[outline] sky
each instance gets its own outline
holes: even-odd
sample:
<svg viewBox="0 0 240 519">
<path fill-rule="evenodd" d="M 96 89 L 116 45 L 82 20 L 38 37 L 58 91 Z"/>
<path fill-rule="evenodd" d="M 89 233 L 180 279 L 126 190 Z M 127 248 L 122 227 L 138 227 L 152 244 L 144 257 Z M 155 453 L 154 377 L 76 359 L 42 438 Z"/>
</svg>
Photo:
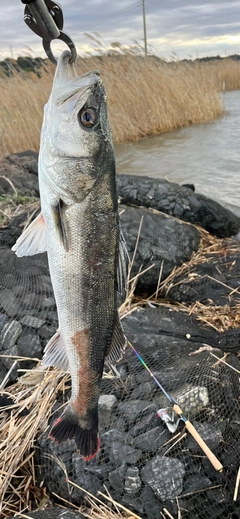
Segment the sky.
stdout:
<svg viewBox="0 0 240 519">
<path fill-rule="evenodd" d="M 225 56 L 235 54 L 240 54 L 240 1 L 218 0 L 207 1 L 195 0 L 145 0 L 146 23 L 148 51 L 168 60 L 220 55 Z M 79 55 L 84 55 L 97 47 L 90 36 L 100 35 L 102 48 L 108 49 L 113 41 L 126 46 L 136 43 L 143 46 L 143 24 L 142 1 L 126 0 L 117 1 L 111 0 L 60 0 L 64 16 L 64 31 L 69 34 L 76 46 Z M 17 58 L 19 56 L 45 57 L 40 38 L 23 22 L 24 6 L 20 0 L 0 0 L 0 60 L 9 57 Z M 67 46 L 56 39 L 52 44 L 53 53 L 57 56 Z"/>
</svg>

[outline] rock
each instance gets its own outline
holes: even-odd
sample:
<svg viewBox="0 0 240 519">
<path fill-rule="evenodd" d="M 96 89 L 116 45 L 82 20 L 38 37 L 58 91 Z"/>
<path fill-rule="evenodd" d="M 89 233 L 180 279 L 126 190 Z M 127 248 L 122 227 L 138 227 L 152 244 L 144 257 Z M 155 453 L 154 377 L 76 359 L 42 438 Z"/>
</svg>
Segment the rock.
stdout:
<svg viewBox="0 0 240 519">
<path fill-rule="evenodd" d="M 142 454 L 141 450 L 136 449 L 129 445 L 125 445 L 119 442 L 114 442 L 111 444 L 110 455 L 110 460 L 113 464 L 117 465 L 123 461 L 127 464 L 133 465 L 137 463 L 141 457 L 143 455 Z"/>
<path fill-rule="evenodd" d="M 175 217 L 179 218 L 184 221 L 200 225 L 209 232 L 220 238 L 234 236 L 240 231 L 240 218 L 213 200 L 203 195 L 195 193 L 187 187 L 181 186 L 163 179 L 157 179 L 143 176 L 129 175 L 117 175 L 117 190 L 122 204 L 140 206 L 152 208 Z"/>
<path fill-rule="evenodd" d="M 134 438 L 150 430 L 154 427 L 158 425 L 159 425 L 159 420 L 156 412 L 151 413 L 145 416 L 138 422 L 132 427 L 129 429 L 128 433 L 129 441 Z"/>
<path fill-rule="evenodd" d="M 222 435 L 220 429 L 215 424 L 209 423 L 201 423 L 193 421 L 194 426 L 201 437 L 207 444 L 210 449 L 215 452 L 219 444 L 222 440 Z M 192 436 L 188 435 L 186 442 L 186 447 L 193 451 L 198 453 L 202 452 L 199 446 Z"/>
<path fill-rule="evenodd" d="M 39 360 L 42 356 L 42 350 L 43 350 L 39 336 L 35 333 L 24 330 L 19 337 L 17 342 L 18 352 L 19 355 L 24 357 L 39 358 Z"/>
<path fill-rule="evenodd" d="M 44 319 L 40 319 L 36 317 L 29 315 L 25 315 L 20 321 L 22 325 L 24 325 L 31 328 L 38 329 L 43 325 L 45 321 Z"/>
<path fill-rule="evenodd" d="M 171 392 L 172 397 L 184 411 L 185 415 L 194 416 L 203 409 L 207 407 L 209 403 L 209 400 L 207 388 L 198 386 L 193 386 L 189 384 L 186 384 L 177 390 Z M 158 408 L 164 407 L 164 397 L 158 394 L 154 400 Z"/>
<path fill-rule="evenodd" d="M 197 265 L 190 265 L 186 272 L 174 277 L 174 284 L 171 279 L 170 284 L 166 284 L 163 295 L 167 292 L 168 296 L 172 301 L 181 302 L 200 302 L 207 305 L 212 304 L 212 305 L 223 306 L 227 304 L 231 306 L 239 305 L 240 299 L 238 289 L 240 282 L 240 247 L 238 242 L 229 239 L 224 241 L 221 245 L 222 250 L 224 254 L 221 253 L 210 256 L 206 253 L 206 260 Z"/>
<path fill-rule="evenodd" d="M 199 474 L 195 475 L 191 475 L 190 477 L 186 477 L 186 479 L 184 483 L 183 494 L 183 495 L 186 494 L 194 492 L 200 490 L 204 490 L 213 485 L 212 484 L 212 483 L 206 476 Z"/>
<path fill-rule="evenodd" d="M 39 196 L 39 191 L 37 171 L 37 153 L 29 151 L 17 154 L 10 155 L 4 160 L 0 164 L 0 176 L 5 176 L 11 181 L 18 193 L 22 195 Z M 7 193 L 12 195 L 13 191 L 11 185 L 7 182 L 4 183 L 0 183 L 1 192 Z"/>
<path fill-rule="evenodd" d="M 156 456 L 152 460 L 148 461 L 142 470 L 141 473 L 142 480 L 151 487 L 155 494 L 163 501 L 170 499 L 173 499 L 182 493 L 183 479 L 185 472 L 184 465 L 177 459 L 168 457 Z"/>
<path fill-rule="evenodd" d="M 101 395 L 98 401 L 98 407 L 100 412 L 103 411 L 111 412 L 116 404 L 117 402 L 117 398 L 113 395 Z"/>
<path fill-rule="evenodd" d="M 36 175 L 38 175 L 38 153 L 34 151 L 30 150 L 22 152 L 8 155 L 7 159 L 10 163 L 21 167 L 22 168 L 26 169 L 29 173 Z"/>
<path fill-rule="evenodd" d="M 156 410 L 157 412 L 156 406 L 149 401 L 141 400 L 130 400 L 132 401 L 120 402 L 118 405 L 118 410 L 122 416 L 126 419 L 128 423 L 133 423 L 137 420 L 136 419 L 141 417 L 145 414 L 147 414 L 151 413 Z"/>
<path fill-rule="evenodd" d="M 39 510 L 28 512 L 24 511 L 24 516 L 30 519 L 87 519 L 82 514 L 69 509 L 56 506 L 49 506 L 43 510 Z M 14 518 L 13 517 L 13 516 L 8 519 L 22 519 L 22 514 L 20 515 L 14 515 Z"/>
<path fill-rule="evenodd" d="M 22 331 L 22 327 L 20 323 L 18 321 L 14 320 L 10 320 L 5 323 L 0 333 L 0 348 L 3 350 L 8 350 L 14 346 L 16 342 Z"/>
<path fill-rule="evenodd" d="M 0 292 L 0 305 L 3 309 L 8 315 L 10 317 L 14 317 L 14 316 L 19 314 L 22 309 L 22 305 L 21 301 L 18 300 L 12 290 L 8 289 L 6 289 Z"/>
<path fill-rule="evenodd" d="M 163 508 L 163 504 L 158 500 L 156 496 L 152 490 L 149 486 L 144 486 L 142 493 L 142 499 L 144 506 L 144 511 L 146 515 L 147 519 L 157 519 L 161 518 L 160 513 Z"/>
<path fill-rule="evenodd" d="M 181 265 L 185 261 L 189 260 L 193 252 L 197 250 L 200 242 L 200 233 L 195 227 L 184 223 L 163 214 L 155 214 L 143 208 L 126 207 L 120 209 L 120 218 L 122 230 L 125 237 L 128 251 L 131 259 L 138 239 L 138 244 L 134 262 L 131 272 L 131 278 L 138 274 L 140 270 L 149 269 L 141 275 L 138 280 L 138 290 L 152 290 L 156 289 L 159 278 L 159 274 L 161 270 L 161 280 L 163 280 L 170 274 L 174 267 Z"/>
<path fill-rule="evenodd" d="M 164 429 L 161 425 L 159 426 L 154 428 L 134 438 L 134 439 L 132 443 L 135 448 L 139 448 L 146 452 L 155 453 L 158 449 L 164 445 L 169 438 L 168 430 Z"/>
<path fill-rule="evenodd" d="M 125 480 L 124 489 L 127 493 L 132 494 L 136 493 L 137 492 L 141 489 L 142 484 L 139 475 L 139 469 L 136 467 L 128 467 L 125 474 Z"/>
<path fill-rule="evenodd" d="M 127 462 L 123 461 L 120 466 L 113 470 L 109 473 L 109 480 L 110 484 L 114 490 L 119 491 L 117 492 L 122 492 L 124 488 L 124 480 L 126 468 L 126 463 Z"/>
<path fill-rule="evenodd" d="M 7 315 L 3 313 L 4 314 L 0 314 L 0 330 L 2 329 L 8 318 L 8 316 Z"/>
<path fill-rule="evenodd" d="M 117 429 L 113 429 L 115 428 L 111 429 L 102 434 L 101 437 L 102 442 L 108 445 L 110 445 L 114 442 L 120 442 L 124 443 L 125 439 L 125 435 L 121 434 L 123 433 Z"/>
</svg>

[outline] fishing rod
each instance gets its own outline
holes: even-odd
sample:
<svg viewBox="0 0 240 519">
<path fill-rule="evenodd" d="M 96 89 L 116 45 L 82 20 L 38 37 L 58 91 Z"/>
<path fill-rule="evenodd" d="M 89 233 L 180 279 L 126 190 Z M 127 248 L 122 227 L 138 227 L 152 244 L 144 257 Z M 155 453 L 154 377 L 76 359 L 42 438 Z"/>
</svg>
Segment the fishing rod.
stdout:
<svg viewBox="0 0 240 519">
<path fill-rule="evenodd" d="M 128 340 L 128 343 L 132 350 L 153 379 L 162 392 L 168 400 L 172 406 L 173 411 L 175 412 L 184 423 L 186 428 L 190 433 L 203 451 L 206 455 L 213 466 L 218 472 L 223 472 L 223 466 L 201 437 L 193 425 L 186 417 L 178 404 L 174 398 L 170 396 L 160 383 L 138 352 Z"/>
</svg>

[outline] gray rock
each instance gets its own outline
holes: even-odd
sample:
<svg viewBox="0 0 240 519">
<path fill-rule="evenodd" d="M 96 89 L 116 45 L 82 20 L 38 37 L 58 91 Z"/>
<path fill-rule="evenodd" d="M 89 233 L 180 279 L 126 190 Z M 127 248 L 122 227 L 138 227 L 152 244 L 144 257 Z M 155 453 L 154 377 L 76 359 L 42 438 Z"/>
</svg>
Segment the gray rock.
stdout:
<svg viewBox="0 0 240 519">
<path fill-rule="evenodd" d="M 26 326 L 31 328 L 38 329 L 43 325 L 45 321 L 44 319 L 40 319 L 36 317 L 29 315 L 25 315 L 20 321 L 22 324 Z"/>
<path fill-rule="evenodd" d="M 181 220 L 200 225 L 209 232 L 221 238 L 236 235 L 240 229 L 240 218 L 227 209 L 223 207 L 215 201 L 203 195 L 195 193 L 189 188 L 168 181 L 164 179 L 157 179 L 143 176 L 129 175 L 117 175 L 117 182 L 118 194 L 122 203 L 128 205 L 143 206 L 155 209 L 162 212 L 181 219 Z"/>
<path fill-rule="evenodd" d="M 24 330 L 21 334 L 17 341 L 18 351 L 19 355 L 26 357 L 37 358 L 41 358 L 42 354 L 42 349 L 41 342 L 39 336 L 35 333 Z"/>
<path fill-rule="evenodd" d="M 200 234 L 198 230 L 189 224 L 186 224 L 163 214 L 155 214 L 143 208 L 128 207 L 121 208 L 120 215 L 121 226 L 125 237 L 130 258 L 132 258 L 134 252 L 137 239 L 138 239 L 138 245 L 133 266 L 131 272 L 131 277 L 137 275 L 140 270 L 149 269 L 139 277 L 137 286 L 138 290 L 143 289 L 151 290 L 156 289 L 159 278 L 160 270 L 162 281 L 172 272 L 173 268 L 180 265 L 190 259 L 192 253 L 198 249 L 200 241 Z"/>
<path fill-rule="evenodd" d="M 101 395 L 98 401 L 98 407 L 100 412 L 103 411 L 111 412 L 115 406 L 117 402 L 117 398 L 113 395 Z"/>
<path fill-rule="evenodd" d="M 6 289 L 0 292 L 0 305 L 8 315 L 9 317 L 13 317 L 17 315 L 18 315 L 22 308 L 22 303 L 16 297 L 16 296 L 13 291 L 9 289 Z"/>
<path fill-rule="evenodd" d="M 8 350 L 15 345 L 16 342 L 22 331 L 22 327 L 20 323 L 18 321 L 14 320 L 10 320 L 5 323 L 0 333 L 0 349 L 4 350 Z"/>
<path fill-rule="evenodd" d="M 138 422 L 132 427 L 129 429 L 128 433 L 129 441 L 134 438 L 142 434 L 159 425 L 159 419 L 156 412 L 154 412 L 145 416 Z"/>
<path fill-rule="evenodd" d="M 113 442 L 111 446 L 110 453 L 110 460 L 113 464 L 117 465 L 123 461 L 127 464 L 136 464 L 142 456 L 142 452 L 139 450 L 134 448 L 129 445 L 125 445 L 121 443 L 117 442 Z"/>
<path fill-rule="evenodd" d="M 161 518 L 160 513 L 163 507 L 163 504 L 159 501 L 151 488 L 147 485 L 143 488 L 141 495 L 144 506 L 144 511 L 146 515 L 147 519 L 157 519 Z"/>
<path fill-rule="evenodd" d="M 50 506 L 42 510 L 38 510 L 30 512 L 24 512 L 24 515 L 30 519 L 87 519 L 82 514 L 69 509 L 56 506 Z M 14 518 L 13 517 L 13 516 L 8 519 L 10 519 L 22 519 L 22 515 L 14 515 Z"/>
<path fill-rule="evenodd" d="M 142 484 L 139 475 L 139 469 L 136 467 L 128 467 L 125 474 L 125 480 L 124 489 L 127 493 L 132 494 L 136 493 L 137 492 L 141 489 Z"/>
<path fill-rule="evenodd" d="M 114 442 L 118 442 L 123 443 L 125 442 L 125 436 L 122 432 L 117 429 L 113 428 L 114 429 L 111 429 L 102 434 L 101 437 L 102 442 L 108 445 L 111 445 L 113 441 Z"/>
<path fill-rule="evenodd" d="M 221 431 L 218 426 L 212 423 L 201 423 L 196 421 L 192 421 L 194 426 L 201 437 L 207 444 L 210 449 L 214 452 L 219 445 L 222 440 L 222 435 Z M 198 444 L 191 435 L 188 435 L 186 442 L 186 447 L 193 451 L 198 453 L 202 452 Z"/>
<path fill-rule="evenodd" d="M 199 474 L 195 475 L 191 475 L 191 476 L 186 478 L 183 489 L 183 494 L 194 492 L 198 490 L 202 490 L 206 489 L 211 486 L 212 486 L 212 483 L 206 476 Z"/>
<path fill-rule="evenodd" d="M 0 330 L 2 329 L 8 318 L 8 316 L 7 315 L 3 313 L 4 314 L 0 314 Z"/>
<path fill-rule="evenodd" d="M 135 448 L 140 448 L 144 451 L 146 452 L 155 453 L 169 438 L 168 431 L 165 429 L 160 425 L 160 426 L 154 428 L 134 438 L 133 442 L 132 443 Z"/>
<path fill-rule="evenodd" d="M 124 488 L 124 480 L 126 468 L 126 463 L 127 462 L 123 461 L 120 466 L 110 472 L 108 477 L 110 484 L 113 488 L 113 489 L 119 491 L 117 492 L 122 492 Z"/>
<path fill-rule="evenodd" d="M 143 415 L 152 413 L 154 411 L 158 409 L 156 407 L 151 401 L 147 400 L 132 400 L 130 401 L 120 402 L 118 405 L 118 410 L 121 415 L 130 423 L 134 423 L 135 422 L 137 418 L 142 418 Z"/>
<path fill-rule="evenodd" d="M 178 496 L 182 493 L 183 481 L 183 477 L 185 473 L 184 465 L 178 459 L 167 457 L 157 456 L 145 464 L 147 465 L 142 469 L 141 474 L 142 480 L 150 486 L 156 495 L 162 499 L 163 502 L 169 499 L 173 499 Z"/>
</svg>

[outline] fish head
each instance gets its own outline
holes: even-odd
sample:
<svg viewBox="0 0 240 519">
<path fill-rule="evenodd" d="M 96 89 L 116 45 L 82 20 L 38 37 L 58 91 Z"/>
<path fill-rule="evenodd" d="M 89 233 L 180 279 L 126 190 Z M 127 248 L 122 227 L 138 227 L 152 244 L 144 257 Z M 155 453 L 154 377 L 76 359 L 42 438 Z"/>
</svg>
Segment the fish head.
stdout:
<svg viewBox="0 0 240 519">
<path fill-rule="evenodd" d="M 71 196 L 78 201 L 84 198 L 91 189 L 102 172 L 101 164 L 108 159 L 113 162 L 114 155 L 111 130 L 108 115 L 106 93 L 98 71 L 94 71 L 78 76 L 76 70 L 75 65 L 69 62 L 70 53 L 66 51 L 59 57 L 51 94 L 48 102 L 45 107 L 41 138 L 41 158 L 40 162 L 44 171 L 45 179 L 48 179 L 52 187 L 61 195 Z"/>
</svg>

